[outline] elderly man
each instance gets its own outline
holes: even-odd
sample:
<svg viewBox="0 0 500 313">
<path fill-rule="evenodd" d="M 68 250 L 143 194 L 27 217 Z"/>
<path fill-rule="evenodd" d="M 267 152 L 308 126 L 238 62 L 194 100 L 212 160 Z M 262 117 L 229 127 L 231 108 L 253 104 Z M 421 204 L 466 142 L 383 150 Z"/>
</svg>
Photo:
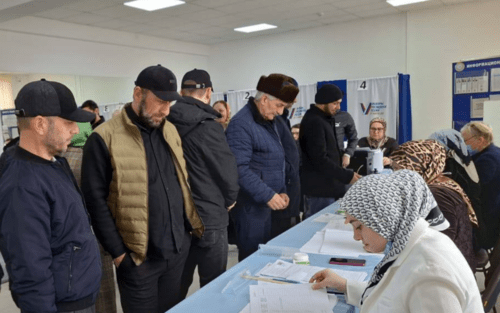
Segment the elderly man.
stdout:
<svg viewBox="0 0 500 313">
<path fill-rule="evenodd" d="M 343 168 L 341 159 L 342 153 L 338 144 L 338 138 L 336 134 L 336 121 L 335 114 L 339 111 L 343 93 L 336 85 L 326 84 L 320 88 L 315 96 L 315 102 L 306 113 L 301 123 L 299 138 L 302 154 L 301 179 L 302 192 L 305 196 L 305 218 L 313 215 L 345 194 L 345 184 L 355 183 L 361 176 L 348 169 Z"/>
<path fill-rule="evenodd" d="M 183 100 L 177 92 L 176 78 L 170 70 L 159 65 L 146 68 L 138 75 L 133 92 L 133 102 L 126 105 L 119 115 L 96 129 L 85 144 L 82 168 L 82 187 L 96 234 L 105 250 L 110 253 L 117 268 L 117 278 L 124 312 L 165 312 L 180 301 L 179 292 L 182 271 L 188 254 L 191 240 L 190 232 L 200 238 L 203 232 L 203 225 L 194 205 L 187 181 L 187 172 L 180 138 L 174 126 L 166 120 L 172 100 Z"/>
<path fill-rule="evenodd" d="M 200 279 L 200 287 L 204 286 L 221 274 L 226 270 L 228 253 L 228 239 L 227 228 L 229 220 L 228 211 L 234 206 L 238 193 L 238 175 L 235 159 L 227 143 L 222 125 L 215 120 L 221 115 L 210 106 L 210 102 L 212 91 L 212 84 L 209 74 L 203 70 L 195 69 L 186 73 L 182 80 L 181 94 L 183 98 L 174 105 L 168 118 L 176 127 L 182 140 L 184 155 L 186 160 L 192 194 L 197 208 L 206 229 L 203 238 L 193 238 L 188 258 L 185 265 L 181 285 L 181 297 L 184 299 L 193 280 L 193 274 L 197 265 Z"/>
<path fill-rule="evenodd" d="M 291 135 L 282 119 L 275 116 L 281 115 L 286 104 L 294 101 L 299 91 L 290 77 L 280 74 L 272 74 L 260 77 L 255 98 L 251 97 L 245 107 L 240 110 L 233 118 L 226 132 L 228 143 L 236 158 L 238 169 L 240 191 L 235 208 L 231 211 L 238 237 L 239 260 L 242 260 L 257 250 L 259 244 L 265 244 L 271 237 L 271 210 L 285 210 L 290 200 L 286 194 L 285 175 L 285 151 L 282 144 L 282 135 L 285 130 Z"/>
<path fill-rule="evenodd" d="M 72 138 L 79 130 L 76 122 L 90 122 L 94 115 L 78 109 L 72 93 L 66 86 L 56 82 L 42 80 L 29 83 L 21 89 L 15 101 L 20 137 L 19 145 L 7 150 L 0 159 L 0 248 L 6 262 L 11 284 L 10 288 L 15 302 L 22 312 L 71 312 L 90 313 L 95 312 L 94 305 L 99 289 L 101 274 L 101 266 L 97 241 L 92 231 L 82 194 L 66 160 L 58 155 L 65 152 Z"/>
</svg>

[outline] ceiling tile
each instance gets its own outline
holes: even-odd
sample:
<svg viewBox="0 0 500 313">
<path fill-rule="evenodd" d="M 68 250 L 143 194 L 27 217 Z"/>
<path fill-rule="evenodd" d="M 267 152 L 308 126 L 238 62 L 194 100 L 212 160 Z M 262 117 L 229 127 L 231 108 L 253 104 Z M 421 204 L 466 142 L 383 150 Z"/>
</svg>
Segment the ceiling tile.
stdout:
<svg viewBox="0 0 500 313">
<path fill-rule="evenodd" d="M 103 0 L 83 0 L 81 1 L 77 1 L 73 3 L 67 4 L 60 7 L 62 8 L 72 10 L 74 10 L 84 12 L 89 12 L 104 8 L 109 7 L 116 5 L 116 2 Z"/>
<path fill-rule="evenodd" d="M 390 8 L 394 8 L 394 7 L 387 3 L 371 3 L 373 4 L 368 4 L 360 6 L 344 8 L 343 10 L 350 13 L 355 13 L 369 11 L 384 9 Z"/>
<path fill-rule="evenodd" d="M 135 25 L 135 23 L 130 21 L 123 20 L 117 19 L 113 19 L 102 22 L 100 22 L 92 24 L 92 26 L 100 27 L 105 28 L 113 29 L 117 29 L 129 26 Z"/>
<path fill-rule="evenodd" d="M 189 3 L 201 6 L 208 8 L 216 8 L 221 6 L 225 6 L 231 4 L 233 4 L 238 2 L 242 2 L 245 0 L 196 0 L 194 1 L 190 1 Z"/>
<path fill-rule="evenodd" d="M 132 25 L 124 27 L 122 27 L 117 30 L 123 31 L 137 33 L 141 33 L 154 29 L 158 29 L 159 27 L 151 25 L 136 23 L 135 23 Z"/>
<path fill-rule="evenodd" d="M 382 9 L 367 11 L 359 12 L 355 14 L 354 15 L 362 17 L 368 17 L 385 15 L 394 14 L 400 12 L 394 8 L 384 8 L 386 9 Z"/>
<path fill-rule="evenodd" d="M 54 9 L 48 10 L 40 12 L 35 14 L 35 16 L 52 19 L 56 19 L 57 20 L 65 18 L 76 15 L 81 14 L 81 12 L 73 10 L 71 10 L 60 8 L 56 8 Z"/>
<path fill-rule="evenodd" d="M 396 7 L 397 10 L 401 12 L 413 11 L 433 8 L 442 7 L 445 5 L 440 1 L 436 0 L 434 1 L 430 1 L 418 3 L 402 6 Z"/>
<path fill-rule="evenodd" d="M 124 5 L 116 5 L 102 9 L 97 9 L 90 12 L 92 13 L 109 17 L 114 18 L 119 18 L 136 14 L 137 10 Z"/>
<path fill-rule="evenodd" d="M 331 4 L 334 6 L 340 8 L 345 8 L 352 7 L 361 6 L 369 4 L 380 3 L 386 3 L 386 1 L 384 0 L 345 0 L 337 2 Z"/>
<path fill-rule="evenodd" d="M 204 10 L 206 10 L 206 8 L 201 6 L 188 3 L 180 5 L 156 11 L 155 12 L 163 13 L 165 15 L 172 16 L 176 16 L 193 13 L 198 12 Z"/>
<path fill-rule="evenodd" d="M 88 25 L 109 20 L 109 18 L 104 16 L 88 13 L 83 12 L 78 15 L 72 16 L 66 18 L 60 19 L 63 21 L 71 23 L 84 24 Z"/>
<path fill-rule="evenodd" d="M 217 10 L 230 14 L 232 14 L 260 8 L 262 7 L 261 3 L 260 3 L 256 1 L 244 1 L 246 2 L 232 4 L 225 6 L 224 6 L 217 8 Z"/>
<path fill-rule="evenodd" d="M 159 19 L 152 20 L 147 23 L 149 25 L 153 25 L 166 28 L 174 27 L 180 25 L 187 23 L 183 20 L 179 18 L 167 16 L 166 16 Z"/>
<path fill-rule="evenodd" d="M 204 10 L 181 15 L 180 18 L 185 19 L 191 21 L 204 21 L 205 19 L 209 19 L 220 18 L 227 15 L 226 13 L 219 11 L 211 9 L 204 9 Z"/>
<path fill-rule="evenodd" d="M 201 34 L 201 35 L 205 34 L 209 35 L 213 37 L 218 37 L 230 31 L 228 29 L 220 27 L 202 27 L 204 28 L 199 28 L 190 30 L 190 32 L 197 34 Z"/>
<path fill-rule="evenodd" d="M 325 25 L 339 23 L 345 22 L 357 19 L 360 19 L 357 16 L 349 14 L 345 14 L 343 15 L 334 17 L 324 18 L 318 20 L 319 22 Z"/>
</svg>

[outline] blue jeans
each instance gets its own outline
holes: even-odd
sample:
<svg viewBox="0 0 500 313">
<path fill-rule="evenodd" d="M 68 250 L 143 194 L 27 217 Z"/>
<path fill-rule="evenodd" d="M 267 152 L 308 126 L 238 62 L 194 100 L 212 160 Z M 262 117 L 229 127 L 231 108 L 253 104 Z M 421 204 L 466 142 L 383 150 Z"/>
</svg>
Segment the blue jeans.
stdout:
<svg viewBox="0 0 500 313">
<path fill-rule="evenodd" d="M 304 196 L 304 214 L 303 219 L 305 219 L 313 215 L 328 206 L 336 201 L 336 198 L 316 197 Z"/>
</svg>

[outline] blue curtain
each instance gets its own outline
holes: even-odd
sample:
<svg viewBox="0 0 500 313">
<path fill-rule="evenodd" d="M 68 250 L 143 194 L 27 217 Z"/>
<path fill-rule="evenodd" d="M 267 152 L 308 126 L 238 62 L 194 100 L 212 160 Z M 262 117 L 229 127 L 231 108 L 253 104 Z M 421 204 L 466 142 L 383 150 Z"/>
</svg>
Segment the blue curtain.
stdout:
<svg viewBox="0 0 500 313">
<path fill-rule="evenodd" d="M 399 80 L 399 104 L 398 139 L 399 144 L 412 140 L 412 126 L 411 103 L 410 80 L 410 75 L 404 74 L 398 74 Z"/>
</svg>

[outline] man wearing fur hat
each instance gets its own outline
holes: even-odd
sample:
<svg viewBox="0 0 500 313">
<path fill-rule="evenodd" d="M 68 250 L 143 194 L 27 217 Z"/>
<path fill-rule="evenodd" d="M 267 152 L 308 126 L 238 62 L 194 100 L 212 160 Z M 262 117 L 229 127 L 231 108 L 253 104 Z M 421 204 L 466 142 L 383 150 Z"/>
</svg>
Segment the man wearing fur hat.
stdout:
<svg viewBox="0 0 500 313">
<path fill-rule="evenodd" d="M 236 205 L 231 213 L 238 236 L 239 261 L 242 260 L 257 250 L 259 244 L 265 244 L 271 237 L 271 210 L 284 210 L 288 207 L 289 199 L 286 194 L 285 173 L 285 152 L 283 146 L 285 140 L 293 140 L 292 136 L 283 136 L 287 127 L 283 120 L 275 117 L 282 114 L 286 104 L 294 101 L 299 91 L 293 83 L 293 79 L 285 75 L 279 74 L 271 74 L 267 76 L 262 76 L 258 83 L 255 98 L 251 97 L 245 107 L 238 112 L 232 119 L 226 131 L 228 144 L 236 158 L 238 169 L 240 190 Z"/>
<path fill-rule="evenodd" d="M 304 218 L 311 216 L 343 196 L 345 192 L 345 184 L 352 184 L 359 179 L 360 175 L 349 169 L 343 168 L 341 159 L 342 155 L 338 144 L 335 124 L 336 120 L 335 115 L 340 109 L 343 93 L 336 85 L 326 84 L 319 89 L 315 97 L 316 104 L 312 104 L 302 119 L 301 124 L 299 138 L 302 154 L 301 179 L 302 192 L 305 196 Z"/>
</svg>

